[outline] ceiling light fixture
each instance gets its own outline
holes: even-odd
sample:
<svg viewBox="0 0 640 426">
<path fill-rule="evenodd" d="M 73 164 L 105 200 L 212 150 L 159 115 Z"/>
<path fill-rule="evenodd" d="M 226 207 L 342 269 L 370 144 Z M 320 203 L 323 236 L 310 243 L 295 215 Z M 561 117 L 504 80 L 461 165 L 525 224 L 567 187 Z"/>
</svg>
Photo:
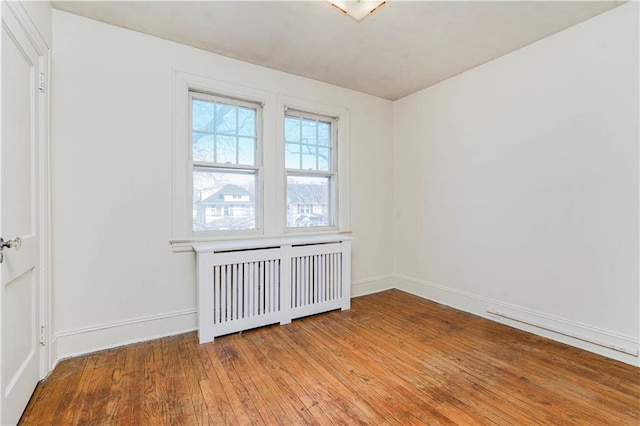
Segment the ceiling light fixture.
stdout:
<svg viewBox="0 0 640 426">
<path fill-rule="evenodd" d="M 332 6 L 359 22 L 368 16 L 369 16 L 381 8 L 387 1 L 374 1 L 356 0 L 334 1 L 329 0 Z"/>
</svg>

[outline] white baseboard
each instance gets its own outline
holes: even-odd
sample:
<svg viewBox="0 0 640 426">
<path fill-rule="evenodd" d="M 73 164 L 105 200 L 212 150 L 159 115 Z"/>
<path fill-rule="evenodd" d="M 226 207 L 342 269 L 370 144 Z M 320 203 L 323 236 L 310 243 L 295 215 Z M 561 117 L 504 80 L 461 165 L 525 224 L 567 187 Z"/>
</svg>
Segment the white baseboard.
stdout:
<svg viewBox="0 0 640 426">
<path fill-rule="evenodd" d="M 197 309 L 192 309 L 144 317 L 55 333 L 52 342 L 52 348 L 56 365 L 59 360 L 67 358 L 116 347 L 193 331 L 197 329 Z"/>
<path fill-rule="evenodd" d="M 357 297 L 382 291 L 396 288 L 395 279 L 393 275 L 385 275 L 381 276 L 352 281 L 351 290 L 352 297 Z"/>
<path fill-rule="evenodd" d="M 352 298 L 396 288 L 403 291 L 519 329 L 595 353 L 629 364 L 640 367 L 640 359 L 638 355 L 640 344 L 638 339 L 542 313 L 439 285 L 400 275 L 386 275 L 353 281 L 351 289 Z M 197 309 L 179 311 L 55 333 L 51 342 L 54 366 L 59 360 L 125 345 L 197 330 Z"/>
<path fill-rule="evenodd" d="M 197 309 L 186 310 L 116 322 L 55 333 L 51 341 L 53 360 L 52 370 L 59 360 L 130 344 L 197 330 Z M 381 291 L 395 288 L 395 281 L 392 275 L 385 275 L 352 282 L 352 298 Z"/>
<path fill-rule="evenodd" d="M 408 277 L 397 275 L 396 284 L 398 289 L 415 295 L 519 329 L 629 364 L 640 367 L 640 360 L 638 356 L 640 341 L 634 338 L 565 319 L 534 311 L 476 295 Z"/>
</svg>

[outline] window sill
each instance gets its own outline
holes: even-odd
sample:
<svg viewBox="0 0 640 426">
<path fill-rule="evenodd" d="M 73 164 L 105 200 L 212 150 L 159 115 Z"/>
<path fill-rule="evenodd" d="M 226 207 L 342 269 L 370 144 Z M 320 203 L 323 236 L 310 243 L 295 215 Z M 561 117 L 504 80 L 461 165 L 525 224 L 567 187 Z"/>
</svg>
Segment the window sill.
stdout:
<svg viewBox="0 0 640 426">
<path fill-rule="evenodd" d="M 351 236 L 351 230 L 346 231 L 326 230 L 328 231 L 314 232 L 288 232 L 285 234 L 264 236 L 266 235 L 247 235 L 214 237 L 200 238 L 195 238 L 180 240 L 169 240 L 173 253 L 195 252 L 193 246 L 194 243 L 216 243 L 237 241 L 239 244 L 246 241 L 267 240 L 281 239 L 283 240 L 307 237 L 313 238 L 314 236 L 337 235 Z"/>
</svg>

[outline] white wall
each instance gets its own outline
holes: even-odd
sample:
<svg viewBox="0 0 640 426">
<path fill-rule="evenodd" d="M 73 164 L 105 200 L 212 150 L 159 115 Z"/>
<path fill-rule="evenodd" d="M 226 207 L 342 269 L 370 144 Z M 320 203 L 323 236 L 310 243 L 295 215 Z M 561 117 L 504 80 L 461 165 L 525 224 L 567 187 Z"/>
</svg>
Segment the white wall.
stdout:
<svg viewBox="0 0 640 426">
<path fill-rule="evenodd" d="M 175 69 L 218 80 L 319 103 L 346 108 L 349 112 L 351 173 L 351 208 L 353 237 L 353 270 L 354 294 L 392 285 L 392 206 L 388 202 L 392 194 L 391 172 L 392 102 L 307 79 L 241 62 L 54 10 L 53 29 L 55 48 L 53 52 L 52 157 L 54 329 L 58 357 L 195 328 L 196 286 L 194 253 L 173 253 L 170 245 L 171 203 L 172 74 Z"/>
<path fill-rule="evenodd" d="M 584 340 L 637 351 L 639 330 L 638 251 L 638 4 L 628 4 L 435 86 L 393 103 L 330 85 L 255 66 L 54 10 L 52 137 L 53 265 L 55 350 L 60 357 L 195 328 L 195 259 L 192 253 L 173 253 L 169 244 L 171 217 L 171 79 L 174 68 L 234 84 L 348 109 L 350 125 L 351 222 L 354 235 L 353 291 L 356 295 L 393 286 L 487 317 L 486 308 L 580 338 L 575 339 L 540 328 L 506 320 L 510 324 L 637 365 L 638 358 Z"/>
<path fill-rule="evenodd" d="M 639 327 L 638 89 L 638 3 L 623 6 L 394 103 L 396 263 L 398 287 L 483 316 L 490 307 L 513 317 L 604 344 L 613 344 L 637 351 Z M 637 365 L 635 357 L 509 320 L 511 324 Z"/>
</svg>

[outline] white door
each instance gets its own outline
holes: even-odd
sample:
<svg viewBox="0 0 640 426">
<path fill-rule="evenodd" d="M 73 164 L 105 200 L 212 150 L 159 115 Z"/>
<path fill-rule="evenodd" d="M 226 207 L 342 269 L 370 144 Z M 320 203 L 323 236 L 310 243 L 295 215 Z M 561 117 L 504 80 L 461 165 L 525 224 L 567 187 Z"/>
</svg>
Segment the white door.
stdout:
<svg viewBox="0 0 640 426">
<path fill-rule="evenodd" d="M 0 425 L 17 423 L 33 392 L 40 377 L 40 359 L 39 276 L 38 184 L 37 155 L 39 123 L 39 56 L 16 17 L 2 1 L 1 70 L 0 209 L 0 236 L 6 241 L 20 238 L 21 246 L 15 243 L 10 247 L 4 247 L 0 255 L 3 259 L 0 265 L 0 313 L 1 317 L 0 334 Z"/>
</svg>

